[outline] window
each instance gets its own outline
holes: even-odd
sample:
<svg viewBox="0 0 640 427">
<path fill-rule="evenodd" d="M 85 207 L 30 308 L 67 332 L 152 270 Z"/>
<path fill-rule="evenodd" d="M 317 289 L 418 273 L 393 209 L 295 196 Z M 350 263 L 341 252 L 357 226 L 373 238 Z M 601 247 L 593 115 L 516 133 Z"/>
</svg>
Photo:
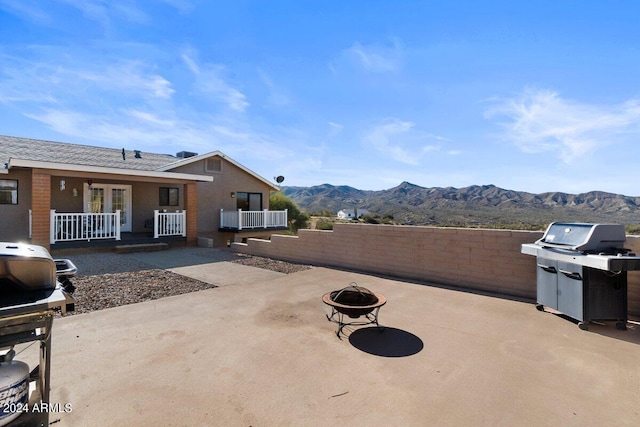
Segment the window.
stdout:
<svg viewBox="0 0 640 427">
<path fill-rule="evenodd" d="M 18 180 L 0 180 L 0 204 L 7 204 L 18 205 Z"/>
<path fill-rule="evenodd" d="M 262 193 L 257 193 L 237 192 L 237 209 L 241 209 L 244 211 L 258 211 L 262 210 Z"/>
<path fill-rule="evenodd" d="M 179 188 L 159 187 L 159 206 L 179 206 Z"/>
<path fill-rule="evenodd" d="M 218 157 L 214 157 L 206 159 L 206 165 L 205 167 L 207 172 L 221 173 L 222 171 L 222 159 Z"/>
</svg>

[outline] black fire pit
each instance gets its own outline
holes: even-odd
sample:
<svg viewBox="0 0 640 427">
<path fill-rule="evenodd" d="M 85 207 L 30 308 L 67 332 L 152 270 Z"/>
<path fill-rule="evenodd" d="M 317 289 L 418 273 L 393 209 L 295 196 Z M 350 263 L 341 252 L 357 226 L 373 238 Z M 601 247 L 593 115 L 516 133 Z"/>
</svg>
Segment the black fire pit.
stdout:
<svg viewBox="0 0 640 427">
<path fill-rule="evenodd" d="M 383 295 L 371 291 L 352 282 L 348 287 L 327 293 L 322 298 L 323 302 L 332 308 L 332 314 L 326 316 L 328 320 L 339 324 L 336 334 L 339 338 L 343 328 L 348 325 L 362 325 L 375 324 L 379 329 L 383 329 L 378 322 L 378 316 L 380 308 L 388 301 Z M 364 320 L 348 322 L 344 322 L 344 315 L 355 320 L 364 316 Z"/>
</svg>

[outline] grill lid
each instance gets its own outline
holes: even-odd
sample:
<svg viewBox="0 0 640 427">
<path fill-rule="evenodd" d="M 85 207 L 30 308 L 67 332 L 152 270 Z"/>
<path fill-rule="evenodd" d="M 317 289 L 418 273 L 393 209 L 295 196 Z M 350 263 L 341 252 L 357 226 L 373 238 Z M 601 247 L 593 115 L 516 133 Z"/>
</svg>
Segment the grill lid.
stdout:
<svg viewBox="0 0 640 427">
<path fill-rule="evenodd" d="M 535 242 L 538 245 L 549 247 L 561 248 L 575 251 L 586 252 L 604 252 L 616 249 L 623 248 L 626 241 L 626 235 L 624 225 L 618 224 L 600 224 L 553 222 L 549 225 L 542 238 Z"/>
<path fill-rule="evenodd" d="M 5 242 L 0 242 L 0 295 L 7 293 L 16 293 L 44 290 L 53 290 L 56 286 L 56 266 L 49 252 L 43 247 L 35 245 Z"/>
</svg>

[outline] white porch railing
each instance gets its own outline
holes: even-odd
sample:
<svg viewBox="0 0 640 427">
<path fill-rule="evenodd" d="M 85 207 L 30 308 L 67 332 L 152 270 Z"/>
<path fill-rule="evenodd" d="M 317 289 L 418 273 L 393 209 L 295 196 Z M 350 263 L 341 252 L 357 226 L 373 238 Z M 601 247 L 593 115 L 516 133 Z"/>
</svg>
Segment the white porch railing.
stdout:
<svg viewBox="0 0 640 427">
<path fill-rule="evenodd" d="M 287 210 L 277 211 L 264 210 L 260 211 L 242 211 L 242 208 L 235 211 L 225 211 L 221 208 L 220 213 L 220 228 L 228 228 L 240 230 L 244 229 L 275 228 L 287 227 Z"/>
<path fill-rule="evenodd" d="M 163 236 L 171 236 L 180 235 L 186 238 L 186 210 L 174 212 L 161 212 L 158 210 L 154 210 L 154 239 Z"/>
<path fill-rule="evenodd" d="M 69 241 L 103 239 L 111 239 L 120 240 L 120 209 L 113 213 L 58 213 L 54 210 L 50 210 L 50 243 L 54 244 L 61 241 Z"/>
</svg>

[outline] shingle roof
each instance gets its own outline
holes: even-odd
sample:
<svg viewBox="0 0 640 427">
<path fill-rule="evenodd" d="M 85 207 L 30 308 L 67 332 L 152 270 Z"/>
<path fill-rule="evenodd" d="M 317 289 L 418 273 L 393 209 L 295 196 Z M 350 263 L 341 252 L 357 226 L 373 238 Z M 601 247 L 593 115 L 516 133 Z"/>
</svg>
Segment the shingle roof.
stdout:
<svg viewBox="0 0 640 427">
<path fill-rule="evenodd" d="M 32 139 L 6 136 L 0 136 L 0 166 L 8 162 L 10 158 L 37 161 L 125 169 L 154 171 L 168 164 L 175 162 L 180 159 L 171 155 L 142 152 L 140 158 L 135 158 L 135 150 L 125 149 L 125 156 L 123 160 L 122 149 L 117 149 Z"/>
</svg>

